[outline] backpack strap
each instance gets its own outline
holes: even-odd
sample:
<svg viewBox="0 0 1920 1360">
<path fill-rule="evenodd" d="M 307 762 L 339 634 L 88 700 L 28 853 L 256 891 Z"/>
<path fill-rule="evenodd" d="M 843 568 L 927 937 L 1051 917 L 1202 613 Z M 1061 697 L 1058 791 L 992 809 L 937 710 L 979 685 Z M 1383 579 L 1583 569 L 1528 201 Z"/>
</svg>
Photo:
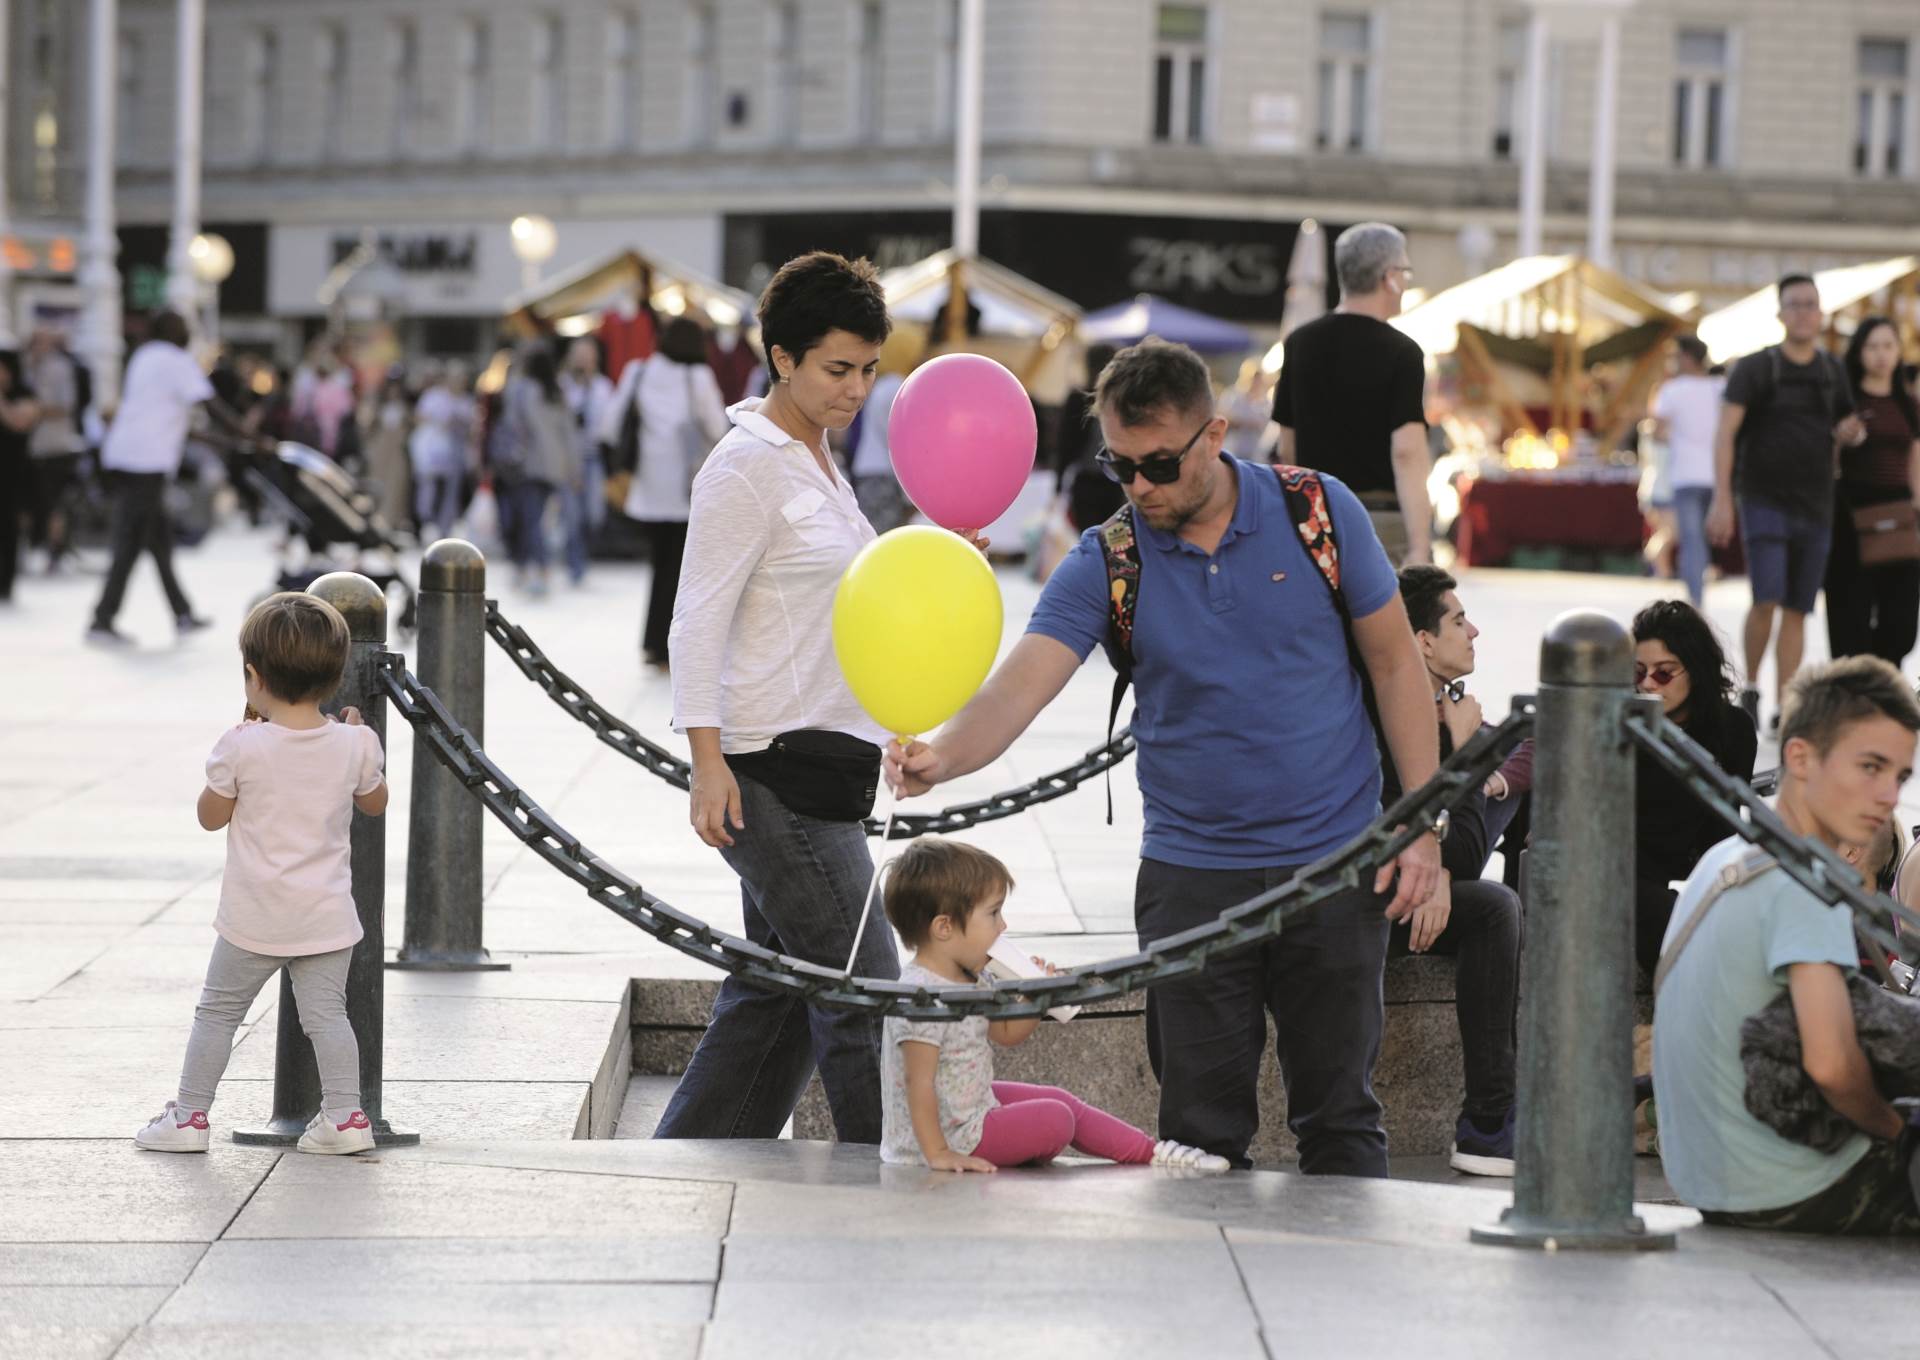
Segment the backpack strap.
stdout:
<svg viewBox="0 0 1920 1360">
<path fill-rule="evenodd" d="M 1751 881 L 1780 866 L 1767 851 L 1756 848 L 1745 852 L 1733 861 L 1723 866 L 1703 894 L 1679 933 L 1661 953 L 1652 984 L 1656 1001 L 1671 970 L 1710 910 L 1728 890 Z"/>
<path fill-rule="evenodd" d="M 1337 610 L 1343 621 L 1351 621 L 1341 583 L 1341 565 L 1333 521 L 1323 482 L 1315 471 L 1293 465 L 1274 465 L 1291 518 L 1308 554 L 1330 589 Z"/>
</svg>

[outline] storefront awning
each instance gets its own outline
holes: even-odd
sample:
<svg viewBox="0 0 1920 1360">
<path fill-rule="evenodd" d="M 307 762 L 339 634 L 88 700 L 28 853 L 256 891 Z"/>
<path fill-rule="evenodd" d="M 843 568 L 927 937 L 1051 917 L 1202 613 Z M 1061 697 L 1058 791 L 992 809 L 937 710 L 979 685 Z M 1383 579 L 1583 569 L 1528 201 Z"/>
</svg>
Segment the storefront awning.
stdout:
<svg viewBox="0 0 1920 1360">
<path fill-rule="evenodd" d="M 1728 362 L 1780 342 L 1785 334 L 1778 317 L 1779 306 L 1776 287 L 1770 284 L 1703 318 L 1697 328 L 1698 337 L 1707 345 L 1711 361 Z M 1829 317 L 1869 300 L 1920 273 L 1920 257 L 1910 255 L 1820 271 L 1813 275 L 1824 309 Z"/>
<path fill-rule="evenodd" d="M 958 272 L 968 300 L 979 309 L 978 333 L 991 336 L 1041 337 L 1057 327 L 1076 327 L 1083 313 L 1076 304 L 1006 268 L 979 257 L 966 258 L 951 250 L 944 250 L 915 263 L 886 271 L 881 277 L 892 317 L 930 325 L 938 333 L 942 312 L 951 294 L 953 276 Z"/>
<path fill-rule="evenodd" d="M 1417 341 L 1428 356 L 1454 353 L 1462 324 L 1509 338 L 1532 340 L 1547 335 L 1573 334 L 1584 351 L 1652 322 L 1678 327 L 1683 321 L 1665 305 L 1665 300 L 1618 274 L 1574 255 L 1525 257 L 1443 291 L 1395 319 L 1393 325 Z"/>
</svg>

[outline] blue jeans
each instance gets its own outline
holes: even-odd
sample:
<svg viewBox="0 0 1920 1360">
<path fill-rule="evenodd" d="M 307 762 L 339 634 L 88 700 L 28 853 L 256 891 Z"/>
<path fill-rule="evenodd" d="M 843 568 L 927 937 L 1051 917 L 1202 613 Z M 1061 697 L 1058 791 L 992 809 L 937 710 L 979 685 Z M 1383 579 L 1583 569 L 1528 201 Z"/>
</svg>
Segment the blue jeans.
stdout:
<svg viewBox="0 0 1920 1360">
<path fill-rule="evenodd" d="M 709 1023 L 654 1135 L 663 1138 L 776 1138 L 790 1116 L 817 1064 L 839 1142 L 878 1143 L 881 1137 L 880 1017 L 812 1007 L 794 996 L 765 991 L 730 976 L 723 981 Z M 860 823 L 826 821 L 791 812 L 764 784 L 739 776 L 744 828 L 729 828 L 736 844 L 720 852 L 741 881 L 747 939 L 761 946 L 837 970 L 844 968 L 875 867 Z M 900 975 L 894 937 L 876 898 L 855 965 L 855 975 L 893 979 Z"/>
<path fill-rule="evenodd" d="M 1682 486 L 1674 489 L 1674 507 L 1678 536 L 1678 571 L 1692 603 L 1697 607 L 1702 603 L 1706 569 L 1709 564 L 1711 552 L 1706 532 L 1705 523 L 1712 496 L 1712 487 Z"/>
<path fill-rule="evenodd" d="M 1288 1125 L 1298 1139 L 1302 1173 L 1386 1178 L 1388 1171 L 1387 1142 L 1371 1080 L 1384 1029 L 1383 972 L 1388 946 L 1387 899 L 1358 888 L 1342 893 L 1289 922 L 1278 939 L 1210 965 L 1205 973 L 1149 988 L 1147 1030 L 1150 1064 L 1162 1087 L 1157 1134 L 1223 1156 L 1242 1168 L 1252 1165 L 1246 1153 L 1258 1126 L 1258 1074 L 1269 1012 L 1275 1022 L 1279 1062 L 1288 1105 Z M 1136 883 L 1136 920 L 1141 947 L 1216 919 L 1224 909 L 1288 881 L 1295 871 L 1291 866 L 1214 871 L 1142 859 Z"/>
<path fill-rule="evenodd" d="M 513 483 L 509 492 L 513 508 L 510 534 L 515 565 L 523 569 L 531 567 L 544 570 L 549 563 L 549 552 L 545 537 L 544 520 L 547 506 L 555 490 L 554 484 L 532 479 L 522 479 Z"/>
<path fill-rule="evenodd" d="M 563 486 L 558 490 L 565 538 L 564 555 L 569 578 L 577 583 L 583 579 L 587 571 L 591 531 L 589 489 L 585 487 L 576 488 Z"/>
</svg>

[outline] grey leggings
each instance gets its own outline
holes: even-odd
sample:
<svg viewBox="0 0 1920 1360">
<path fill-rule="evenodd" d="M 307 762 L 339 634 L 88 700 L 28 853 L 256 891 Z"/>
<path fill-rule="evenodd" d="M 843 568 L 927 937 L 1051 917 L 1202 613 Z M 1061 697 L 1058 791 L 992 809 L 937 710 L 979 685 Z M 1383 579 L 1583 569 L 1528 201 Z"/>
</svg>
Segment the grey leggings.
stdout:
<svg viewBox="0 0 1920 1360">
<path fill-rule="evenodd" d="M 289 957 L 257 954 L 237 947 L 222 937 L 215 944 L 185 1057 L 177 1100 L 182 1109 L 207 1111 L 231 1056 L 234 1035 L 259 991 L 284 966 L 291 977 L 302 1027 L 313 1044 L 322 1090 L 322 1106 L 329 1116 L 341 1120 L 360 1106 L 358 1045 L 345 1009 L 345 989 L 353 951 L 352 946 L 324 954 Z"/>
</svg>

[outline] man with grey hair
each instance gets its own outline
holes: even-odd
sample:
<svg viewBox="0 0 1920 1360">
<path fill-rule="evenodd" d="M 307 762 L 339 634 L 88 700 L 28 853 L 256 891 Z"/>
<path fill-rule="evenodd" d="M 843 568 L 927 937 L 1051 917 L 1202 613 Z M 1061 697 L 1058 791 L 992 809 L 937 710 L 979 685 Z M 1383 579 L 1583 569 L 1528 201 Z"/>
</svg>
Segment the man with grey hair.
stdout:
<svg viewBox="0 0 1920 1360">
<path fill-rule="evenodd" d="M 1335 474 L 1353 490 L 1370 512 L 1379 539 L 1396 565 L 1429 561 L 1431 548 L 1431 507 L 1425 483 L 1431 465 L 1424 412 L 1425 358 L 1418 344 L 1387 323 L 1399 313 L 1412 276 L 1405 236 L 1391 225 L 1373 222 L 1347 228 L 1335 242 L 1335 263 L 1342 296 L 1337 310 L 1294 331 L 1288 339 L 1275 393 L 1273 418 L 1280 428 L 1279 460 Z"/>
</svg>

